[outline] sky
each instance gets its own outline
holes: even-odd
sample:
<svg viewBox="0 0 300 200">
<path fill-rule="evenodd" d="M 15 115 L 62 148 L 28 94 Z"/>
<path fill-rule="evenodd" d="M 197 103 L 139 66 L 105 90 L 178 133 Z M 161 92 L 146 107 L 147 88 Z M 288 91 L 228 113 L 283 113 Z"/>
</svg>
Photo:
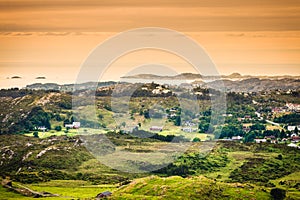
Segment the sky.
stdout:
<svg viewBox="0 0 300 200">
<path fill-rule="evenodd" d="M 69 82 L 74 82 L 79 72 L 82 64 L 93 49 L 104 41 L 117 34 L 131 29 L 147 27 L 158 27 L 170 29 L 183 33 L 194 40 L 203 47 L 215 64 L 220 74 L 229 74 L 235 72 L 254 75 L 300 75 L 300 0 L 254 0 L 250 1 L 238 0 L 155 0 L 150 1 L 130 0 L 42 0 L 0 0 L 0 88 L 12 84 L 7 77 L 18 76 L 22 77 L 22 81 L 35 81 L 36 76 L 46 76 L 46 81 Z M 157 50 L 143 50 L 130 53 L 121 57 L 113 63 L 101 78 L 102 80 L 115 79 L 129 73 L 138 66 L 153 63 L 157 63 L 169 66 L 177 72 L 193 72 L 193 67 L 177 56 Z M 152 73 L 159 74 L 159 70 Z"/>
</svg>

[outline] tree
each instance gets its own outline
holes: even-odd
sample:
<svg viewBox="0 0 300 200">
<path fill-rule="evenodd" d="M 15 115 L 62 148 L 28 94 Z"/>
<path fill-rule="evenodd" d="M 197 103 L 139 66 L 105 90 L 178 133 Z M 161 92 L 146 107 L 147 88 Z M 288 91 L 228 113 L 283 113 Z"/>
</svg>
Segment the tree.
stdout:
<svg viewBox="0 0 300 200">
<path fill-rule="evenodd" d="M 55 129 L 57 131 L 61 131 L 62 129 L 62 127 L 60 126 L 56 126 Z"/>
<path fill-rule="evenodd" d="M 181 117 L 180 116 L 176 116 L 174 123 L 175 126 L 180 126 L 181 124 Z"/>
<path fill-rule="evenodd" d="M 209 123 L 205 122 L 200 122 L 198 127 L 201 133 L 204 133 L 208 131 L 209 127 Z"/>
<path fill-rule="evenodd" d="M 283 129 L 282 129 L 279 134 L 279 138 L 283 139 L 284 138 L 286 137 L 286 134 Z"/>
<path fill-rule="evenodd" d="M 247 143 L 249 142 L 253 142 L 256 136 L 256 133 L 252 131 L 248 133 L 247 133 L 244 138 L 244 142 Z"/>
<path fill-rule="evenodd" d="M 70 124 L 70 120 L 68 118 L 64 120 L 64 127 L 66 124 Z"/>
<path fill-rule="evenodd" d="M 36 130 L 33 134 L 33 135 L 35 138 L 39 138 L 38 132 Z"/>
<path fill-rule="evenodd" d="M 31 111 L 26 120 L 24 123 L 25 127 L 23 128 L 30 130 L 34 130 L 35 127 L 40 127 L 44 126 L 48 129 L 51 129 L 50 118 L 49 114 L 46 112 L 40 107 L 34 107 Z"/>
<path fill-rule="evenodd" d="M 265 125 L 257 123 L 256 123 L 250 127 L 252 131 L 253 130 L 265 130 Z"/>
<path fill-rule="evenodd" d="M 150 117 L 150 115 L 149 110 L 145 110 L 143 114 L 144 114 L 144 118 L 147 119 L 151 118 Z"/>
<path fill-rule="evenodd" d="M 103 118 L 104 118 L 102 114 L 99 114 L 98 117 L 101 121 Z"/>
<path fill-rule="evenodd" d="M 201 139 L 197 137 L 196 136 L 193 140 L 193 142 L 201 142 Z"/>
<path fill-rule="evenodd" d="M 243 134 L 242 127 L 239 125 L 230 124 L 225 126 L 222 129 L 220 137 L 221 139 L 224 138 L 231 138 L 233 136 L 242 136 Z"/>
<path fill-rule="evenodd" d="M 72 123 L 75 121 L 73 116 L 71 116 L 70 121 Z"/>
<path fill-rule="evenodd" d="M 126 126 L 126 122 L 122 122 L 121 125 L 121 126 L 125 127 Z"/>
</svg>

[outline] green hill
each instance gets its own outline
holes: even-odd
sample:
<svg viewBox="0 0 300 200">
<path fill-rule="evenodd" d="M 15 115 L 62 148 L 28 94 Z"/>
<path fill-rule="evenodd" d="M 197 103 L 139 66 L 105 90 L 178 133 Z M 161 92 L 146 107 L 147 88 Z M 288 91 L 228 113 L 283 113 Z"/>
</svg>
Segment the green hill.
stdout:
<svg viewBox="0 0 300 200">
<path fill-rule="evenodd" d="M 188 178 L 184 178 L 176 176 L 169 177 L 165 178 L 154 176 L 143 178 L 135 180 L 130 184 L 119 189 L 114 192 L 112 199 L 201 199 L 205 200 L 220 199 L 257 199 L 261 200 L 266 199 L 270 199 L 271 197 L 267 190 L 258 187 L 250 184 L 224 183 L 220 183 L 213 180 L 208 179 L 202 176 Z"/>
</svg>

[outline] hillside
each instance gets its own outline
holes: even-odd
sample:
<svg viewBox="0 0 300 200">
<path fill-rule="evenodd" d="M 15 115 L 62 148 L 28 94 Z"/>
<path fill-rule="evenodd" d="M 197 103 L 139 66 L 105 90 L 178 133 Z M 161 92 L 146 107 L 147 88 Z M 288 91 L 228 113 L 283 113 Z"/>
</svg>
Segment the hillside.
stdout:
<svg viewBox="0 0 300 200">
<path fill-rule="evenodd" d="M 128 185 L 129 186 L 124 186 L 117 190 L 113 194 L 112 199 L 181 199 L 200 199 L 204 200 L 221 199 L 258 199 L 260 200 L 271 199 L 270 193 L 266 190 L 250 184 L 224 183 L 217 182 L 213 180 L 201 176 L 186 178 L 175 176 L 164 178 L 153 176 L 144 178 L 135 180 Z"/>
<path fill-rule="evenodd" d="M 28 85 L 25 87 L 26 89 L 41 90 L 58 90 L 62 91 L 67 92 L 73 91 L 75 86 L 76 86 L 77 89 L 84 90 L 94 89 L 96 87 L 94 86 L 100 87 L 112 85 L 117 83 L 113 81 L 109 81 L 107 82 L 98 82 L 100 83 L 92 82 L 81 83 L 74 85 L 76 84 L 65 84 L 49 83 L 41 84 L 43 83 L 36 83 Z"/>
<path fill-rule="evenodd" d="M 73 182 L 84 181 L 77 186 L 78 190 L 84 190 L 84 187 L 91 187 L 84 197 L 94 197 L 87 194 L 98 194 L 97 184 L 105 184 L 112 185 L 113 199 L 159 199 L 163 197 L 167 199 L 181 198 L 198 199 L 222 199 L 226 198 L 235 199 L 270 199 L 270 190 L 275 187 L 287 190 L 287 195 L 293 200 L 300 196 L 299 179 L 300 167 L 299 150 L 292 148 L 288 148 L 284 145 L 266 144 L 242 144 L 234 142 L 223 142 L 217 143 L 211 152 L 207 155 L 201 153 L 202 149 L 210 143 L 194 143 L 188 151 L 167 167 L 149 174 L 133 174 L 121 172 L 109 168 L 94 159 L 87 150 L 79 137 L 68 137 L 64 136 L 41 139 L 19 135 L 1 135 L 0 153 L 2 156 L 0 160 L 0 173 L 2 177 L 8 176 L 16 183 L 20 182 L 27 187 L 34 189 L 40 192 L 45 191 L 61 195 L 67 192 L 59 188 L 68 187 Z M 156 145 L 160 144 L 158 140 L 133 138 L 128 135 L 110 134 L 109 138 L 120 148 L 128 149 L 127 145 L 130 141 L 131 151 L 135 151 L 142 148 L 144 152 L 151 152 Z M 73 193 L 66 196 L 76 197 Z M 54 180 L 66 180 L 63 182 L 59 182 Z M 153 174 L 157 176 L 145 177 Z"/>
<path fill-rule="evenodd" d="M 208 127 L 212 117 L 210 100 L 219 95 L 218 91 L 200 87 L 187 90 L 181 87 L 161 85 L 155 83 L 141 84 L 120 83 L 122 84 L 99 87 L 96 92 L 89 90 L 75 91 L 82 115 L 75 117 L 77 111 L 72 109 L 72 93 L 55 90 L 37 90 L 19 89 L 1 90 L 0 95 L 2 106 L 0 110 L 0 176 L 6 180 L 12 180 L 14 185 L 29 188 L 39 193 L 44 191 L 59 195 L 57 199 L 68 198 L 73 199 L 94 197 L 100 192 L 107 190 L 114 192 L 111 198 L 118 199 L 167 199 L 182 198 L 197 199 L 201 197 L 205 199 L 269 199 L 272 191 L 283 193 L 290 199 L 300 199 L 299 189 L 300 157 L 297 140 L 298 130 L 287 129 L 299 125 L 299 90 L 282 90 L 242 93 L 226 92 L 227 111 L 217 116 L 224 116 L 224 124 Z M 130 169 L 137 172 L 149 169 L 155 169 L 155 171 L 144 173 L 127 173 L 110 168 L 95 158 L 86 148 L 107 155 L 104 161 L 113 162 L 117 159 L 125 161 L 122 169 Z M 170 148 L 163 148 L 172 142 L 181 145 L 191 145 L 183 154 L 178 154 L 179 147 L 174 153 L 176 160 L 169 164 L 168 160 L 153 159 L 152 155 L 158 152 L 160 156 L 168 155 Z M 79 129 L 65 127 L 65 124 L 73 123 L 77 119 L 81 124 Z M 165 122 L 162 129 L 152 131 L 153 123 Z M 2 188 L 0 193 L 4 198 L 12 196 L 10 191 Z M 247 79 L 242 81 L 255 87 L 258 80 Z M 108 153 L 123 152 L 125 154 L 113 157 Z M 95 95 L 95 103 L 84 95 Z M 264 143 L 256 144 L 255 139 L 266 139 Z M 118 102 L 112 109 L 112 96 Z M 124 109 L 127 102 L 130 96 L 129 110 Z M 195 110 L 193 102 L 199 103 L 199 110 Z M 176 95 L 184 99 L 180 105 Z M 96 113 L 96 118 L 90 118 L 94 109 Z M 136 155 L 143 158 L 137 160 L 133 155 Z M 243 139 L 233 141 L 236 136 Z M 108 142 L 102 138 L 108 138 L 112 145 Z M 117 124 L 115 114 L 119 116 Z M 197 99 L 190 99 L 194 94 Z M 45 131 L 38 128 L 45 127 Z"/>
</svg>

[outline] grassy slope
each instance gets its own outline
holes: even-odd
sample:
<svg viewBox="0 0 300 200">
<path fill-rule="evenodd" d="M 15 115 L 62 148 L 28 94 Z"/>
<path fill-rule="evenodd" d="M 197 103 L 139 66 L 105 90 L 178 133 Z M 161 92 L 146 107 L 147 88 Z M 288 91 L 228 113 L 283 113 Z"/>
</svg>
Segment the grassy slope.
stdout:
<svg viewBox="0 0 300 200">
<path fill-rule="evenodd" d="M 261 200 L 266 199 L 270 199 L 270 195 L 266 192 L 262 191 L 261 189 L 251 185 L 232 184 L 220 183 L 214 181 L 201 176 L 197 177 L 188 178 L 184 178 L 175 176 L 166 178 L 162 178 L 154 176 L 138 179 L 134 181 L 129 185 L 123 188 L 121 188 L 115 191 L 112 198 L 115 199 L 225 199 L 259 199 Z"/>
<path fill-rule="evenodd" d="M 281 145 L 263 144 L 265 145 L 251 144 L 242 144 L 231 142 L 224 142 L 213 144 L 206 142 L 194 143 L 187 152 L 187 156 L 176 164 L 184 164 L 186 160 L 202 171 L 196 171 L 196 176 L 193 178 L 188 178 L 184 179 L 179 177 L 161 178 L 155 177 L 138 179 L 148 174 L 141 175 L 127 174 L 110 169 L 91 157 L 81 158 L 88 155 L 82 146 L 73 147 L 76 142 L 76 138 L 70 138 L 62 137 L 42 139 L 17 135 L 10 136 L 1 136 L 1 145 L 2 153 L 9 152 L 4 149 L 10 149 L 14 151 L 17 159 L 22 159 L 29 151 L 34 153 L 22 162 L 12 159 L 4 160 L 5 166 L 10 168 L 13 176 L 21 165 L 23 167 L 18 175 L 29 175 L 33 172 L 38 172 L 38 177 L 44 175 L 40 172 L 46 172 L 55 167 L 59 171 L 79 178 L 83 180 L 52 181 L 43 183 L 26 184 L 26 186 L 38 191 L 46 191 L 59 194 L 63 196 L 80 198 L 93 197 L 97 193 L 106 190 L 114 191 L 116 188 L 112 180 L 118 179 L 122 182 L 126 177 L 134 181 L 129 185 L 121 188 L 114 192 L 114 198 L 121 197 L 135 199 L 147 198 L 145 199 L 160 198 L 156 193 L 150 193 L 153 191 L 159 192 L 166 190 L 162 195 L 166 195 L 165 197 L 171 199 L 177 195 L 181 195 L 183 191 L 187 191 L 191 198 L 198 199 L 198 190 L 203 192 L 207 188 L 211 189 L 212 193 L 224 198 L 228 195 L 235 200 L 238 193 L 241 199 L 248 195 L 252 198 L 257 199 L 263 199 L 268 196 L 270 188 L 275 186 L 280 188 L 287 189 L 287 195 L 294 199 L 299 199 L 300 194 L 299 189 L 300 181 L 299 170 L 298 150 Z M 154 151 L 161 145 L 165 144 L 161 142 L 145 142 L 130 139 L 125 136 L 118 135 L 121 138 L 114 138 L 115 142 L 121 145 L 117 148 L 127 148 L 127 144 L 130 143 L 130 150 L 133 151 L 141 149 Z M 209 154 L 208 159 L 198 163 L 194 155 L 196 151 L 197 153 L 212 145 L 216 148 Z M 236 187 L 235 183 L 228 183 L 235 180 L 231 177 L 233 171 L 241 169 L 244 166 L 242 173 L 234 176 L 234 178 L 239 178 L 241 183 L 246 183 L 245 188 Z M 35 159 L 36 155 L 49 146 L 56 146 L 59 150 L 48 151 L 40 159 Z M 13 194 L 7 193 L 7 190 L 0 189 L 0 195 L 9 198 L 19 198 Z M 253 196 L 259 188 L 266 188 L 267 192 L 259 191 L 260 198 Z M 216 156 L 225 154 L 228 156 L 228 161 L 224 160 L 218 160 Z M 264 159 L 261 163 L 250 163 L 248 162 L 257 158 Z M 260 184 L 255 180 L 260 180 L 262 185 L 251 188 L 246 185 Z M 263 177 L 268 177 L 273 179 L 265 183 Z M 214 165 L 220 162 L 227 162 L 227 165 Z M 203 197 L 214 198 L 204 192 Z M 72 147 L 72 151 L 65 151 L 64 148 Z M 26 148 L 27 143 L 35 145 Z M 26 166 L 31 166 L 32 170 L 27 170 Z M 277 165 L 283 169 L 278 172 Z M 282 160 L 276 158 L 281 154 Z M 288 175 L 285 173 L 279 174 L 281 172 L 293 173 Z M 214 183 L 213 179 L 216 179 L 217 183 Z M 109 184 L 104 186 L 99 184 Z M 214 184 L 218 187 L 210 186 Z M 188 188 L 196 187 L 192 190 Z M 219 186 L 222 190 L 220 194 Z M 167 180 L 166 184 L 163 182 Z"/>
<path fill-rule="evenodd" d="M 33 184 L 29 184 L 23 185 L 29 188 L 39 192 L 47 191 L 53 194 L 58 194 L 60 197 L 56 197 L 38 198 L 39 199 L 55 200 L 68 199 L 74 199 L 93 198 L 98 194 L 105 191 L 113 191 L 116 189 L 116 185 L 92 185 L 90 182 L 78 180 L 51 180 L 53 181 L 43 183 Z M 26 200 L 33 199 L 37 199 L 30 197 L 26 197 L 14 192 L 12 192 L 7 189 L 0 186 L 0 200 L 8 199 L 15 200 L 22 199 Z"/>
</svg>

